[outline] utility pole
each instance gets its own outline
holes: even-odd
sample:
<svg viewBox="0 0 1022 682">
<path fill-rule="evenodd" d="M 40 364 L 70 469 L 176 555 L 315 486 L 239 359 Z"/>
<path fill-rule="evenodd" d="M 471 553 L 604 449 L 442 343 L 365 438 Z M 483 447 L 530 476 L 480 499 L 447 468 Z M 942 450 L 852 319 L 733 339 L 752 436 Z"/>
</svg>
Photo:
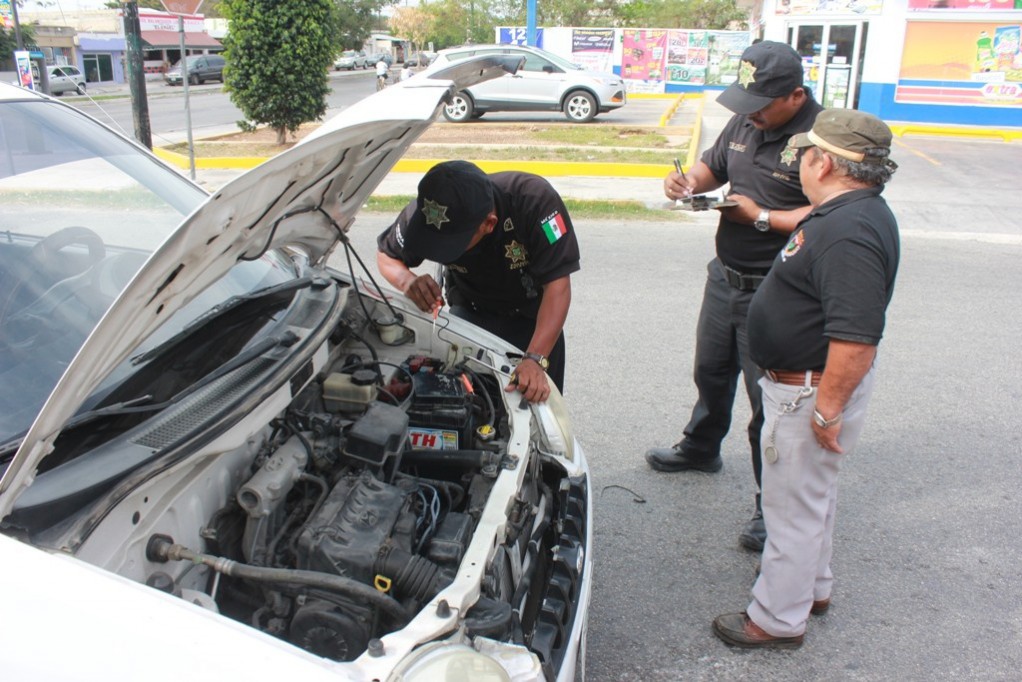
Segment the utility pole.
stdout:
<svg viewBox="0 0 1022 682">
<path fill-rule="evenodd" d="M 17 0 L 10 0 L 12 11 L 13 24 L 14 26 L 17 50 L 22 51 L 25 49 L 19 21 L 17 5 Z"/>
<path fill-rule="evenodd" d="M 141 45 L 141 34 L 137 0 L 128 0 L 124 5 L 124 25 L 129 83 L 131 95 L 134 132 L 137 140 L 148 149 L 152 150 L 152 139 L 143 61 L 143 53 Z"/>
</svg>

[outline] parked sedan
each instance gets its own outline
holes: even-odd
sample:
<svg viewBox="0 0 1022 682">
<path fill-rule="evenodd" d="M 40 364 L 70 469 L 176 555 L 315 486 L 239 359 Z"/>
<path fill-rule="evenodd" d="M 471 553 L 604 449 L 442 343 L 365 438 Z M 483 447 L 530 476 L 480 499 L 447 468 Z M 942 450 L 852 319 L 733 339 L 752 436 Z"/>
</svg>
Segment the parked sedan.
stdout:
<svg viewBox="0 0 1022 682">
<path fill-rule="evenodd" d="M 73 92 L 79 94 L 85 94 L 86 90 L 86 79 L 84 75 L 77 67 L 69 65 L 51 65 L 47 67 L 47 72 L 49 83 L 50 93 L 54 95 L 61 95 L 67 92 Z"/>
<path fill-rule="evenodd" d="M 450 121 L 461 122 L 480 117 L 488 111 L 561 111 L 572 122 L 590 122 L 598 113 L 607 112 L 626 105 L 627 97 L 623 80 L 614 74 L 588 71 L 554 54 L 532 47 L 508 45 L 471 45 L 440 50 L 430 68 L 443 69 L 454 63 L 474 56 L 489 55 L 502 55 L 523 60 L 523 65 L 516 74 L 478 84 L 457 93 L 445 108 L 444 115 Z"/>
<path fill-rule="evenodd" d="M 344 69 L 351 70 L 358 68 L 364 69 L 368 67 L 366 55 L 362 52 L 353 50 L 346 50 L 340 54 L 334 62 L 334 70 L 340 70 Z"/>
<path fill-rule="evenodd" d="M 512 60 L 485 57 L 385 90 L 344 110 L 303 141 L 210 195 L 137 145 L 66 104 L 0 83 L 0 198 L 0 493 L 0 642 L 0 667 L 6 680 L 178 680 L 184 675 L 231 680 L 572 680 L 582 654 L 592 579 L 592 499 L 588 467 L 556 388 L 546 404 L 527 405 L 506 388 L 521 351 L 459 318 L 428 316 L 397 292 L 379 287 L 346 236 L 372 190 L 437 116 L 448 93 L 507 71 Z"/>
</svg>

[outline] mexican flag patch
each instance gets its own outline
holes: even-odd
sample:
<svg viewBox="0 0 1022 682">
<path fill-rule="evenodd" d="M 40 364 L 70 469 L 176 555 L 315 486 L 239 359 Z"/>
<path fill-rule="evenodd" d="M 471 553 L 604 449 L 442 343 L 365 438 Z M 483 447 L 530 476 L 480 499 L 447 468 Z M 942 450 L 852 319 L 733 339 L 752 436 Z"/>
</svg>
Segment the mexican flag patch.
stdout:
<svg viewBox="0 0 1022 682">
<path fill-rule="evenodd" d="M 559 239 L 567 233 L 567 227 L 561 215 L 557 213 L 543 223 L 543 229 L 549 243 L 553 244 Z"/>
</svg>

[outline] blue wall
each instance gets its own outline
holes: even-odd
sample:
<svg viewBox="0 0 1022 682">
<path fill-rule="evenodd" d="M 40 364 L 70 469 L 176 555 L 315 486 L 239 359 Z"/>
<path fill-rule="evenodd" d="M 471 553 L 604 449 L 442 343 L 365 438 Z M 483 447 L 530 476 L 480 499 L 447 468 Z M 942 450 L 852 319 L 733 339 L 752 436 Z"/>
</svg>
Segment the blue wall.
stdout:
<svg viewBox="0 0 1022 682">
<path fill-rule="evenodd" d="M 872 83 L 862 82 L 860 88 L 859 109 L 870 112 L 889 122 L 908 122 L 938 124 L 967 125 L 994 127 L 1022 127 L 1022 109 L 1008 106 L 998 107 L 898 103 L 894 101 L 896 85 L 887 83 Z"/>
</svg>

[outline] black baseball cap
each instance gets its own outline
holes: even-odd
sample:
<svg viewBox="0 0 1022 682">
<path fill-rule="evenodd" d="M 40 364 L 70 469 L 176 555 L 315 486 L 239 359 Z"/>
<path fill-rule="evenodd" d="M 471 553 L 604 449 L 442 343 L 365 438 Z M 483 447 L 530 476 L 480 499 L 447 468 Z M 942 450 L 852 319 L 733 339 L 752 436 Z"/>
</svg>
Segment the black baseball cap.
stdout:
<svg viewBox="0 0 1022 682">
<path fill-rule="evenodd" d="M 473 236 L 487 216 L 494 208 L 493 186 L 487 175 L 477 166 L 469 162 L 457 160 L 440 163 L 432 167 L 420 180 L 414 213 L 402 230 L 406 249 L 423 258 L 445 264 L 453 262 L 467 250 Z"/>
<path fill-rule="evenodd" d="M 742 115 L 752 114 L 766 107 L 777 97 L 787 96 L 803 84 L 803 67 L 801 58 L 795 50 L 787 44 L 771 41 L 762 41 L 749 47 L 742 53 L 737 79 L 717 97 L 717 101 L 735 113 Z"/>
</svg>

